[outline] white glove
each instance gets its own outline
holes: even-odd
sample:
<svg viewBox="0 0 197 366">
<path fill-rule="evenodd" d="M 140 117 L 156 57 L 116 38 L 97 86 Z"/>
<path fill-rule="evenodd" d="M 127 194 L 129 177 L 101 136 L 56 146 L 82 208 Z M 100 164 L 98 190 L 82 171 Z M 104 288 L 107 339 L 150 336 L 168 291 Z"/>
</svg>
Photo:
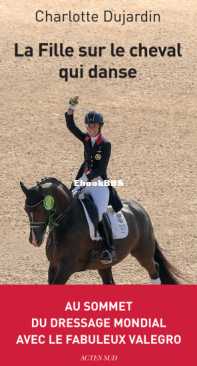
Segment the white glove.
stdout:
<svg viewBox="0 0 197 366">
<path fill-rule="evenodd" d="M 88 179 L 86 175 L 84 173 L 83 175 L 80 179 L 79 177 L 79 181 L 80 185 L 85 185 L 87 183 Z"/>
<path fill-rule="evenodd" d="M 75 105 L 79 104 L 78 103 L 78 99 L 79 97 L 77 96 L 73 98 L 71 98 L 69 99 L 69 103 L 68 110 L 69 112 L 74 113 L 75 109 Z"/>
<path fill-rule="evenodd" d="M 80 193 L 78 197 L 81 199 L 85 199 L 83 198 L 85 197 L 83 191 L 81 194 Z"/>
<path fill-rule="evenodd" d="M 73 105 L 69 103 L 68 109 L 67 109 L 69 112 L 74 113 L 75 109 L 75 105 L 74 107 Z"/>
</svg>

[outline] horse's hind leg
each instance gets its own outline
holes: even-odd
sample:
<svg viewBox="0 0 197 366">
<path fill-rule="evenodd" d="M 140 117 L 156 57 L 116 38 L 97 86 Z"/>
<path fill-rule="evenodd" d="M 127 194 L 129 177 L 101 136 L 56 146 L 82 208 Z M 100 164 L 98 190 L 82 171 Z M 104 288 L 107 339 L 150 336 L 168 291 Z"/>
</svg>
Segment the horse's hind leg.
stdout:
<svg viewBox="0 0 197 366">
<path fill-rule="evenodd" d="M 148 272 L 151 280 L 151 284 L 161 284 L 161 281 L 159 275 L 159 266 L 154 260 L 154 258 L 150 258 L 147 262 L 141 261 L 143 262 L 139 262 L 143 268 L 144 267 Z"/>
<path fill-rule="evenodd" d="M 102 279 L 103 283 L 103 284 L 114 285 L 115 285 L 114 279 L 113 278 L 112 271 L 111 267 L 107 267 L 109 268 L 99 269 L 98 272 Z"/>
<path fill-rule="evenodd" d="M 151 245 L 146 242 L 139 242 L 136 248 L 131 251 L 132 256 L 134 256 L 138 261 L 142 267 L 146 269 L 149 274 L 151 281 L 152 284 L 161 284 L 161 283 L 159 275 L 159 265 L 154 261 L 154 257 L 155 247 L 154 241 L 151 240 L 152 245 Z"/>
</svg>

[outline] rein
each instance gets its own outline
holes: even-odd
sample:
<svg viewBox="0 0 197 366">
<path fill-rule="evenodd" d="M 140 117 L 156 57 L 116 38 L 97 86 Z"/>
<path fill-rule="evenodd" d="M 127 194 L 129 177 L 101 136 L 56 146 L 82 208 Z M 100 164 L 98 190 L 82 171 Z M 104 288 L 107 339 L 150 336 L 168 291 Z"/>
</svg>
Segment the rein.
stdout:
<svg viewBox="0 0 197 366">
<path fill-rule="evenodd" d="M 50 231 L 56 226 L 59 226 L 59 223 L 64 217 L 71 208 L 75 201 L 74 197 L 71 202 L 67 208 L 53 221 L 52 219 L 50 222 L 50 218 L 52 218 L 52 214 L 49 219 L 50 223 L 54 226 L 53 227 Z"/>
<path fill-rule="evenodd" d="M 55 214 L 56 210 L 54 209 L 50 210 L 52 213 L 49 217 L 45 222 L 30 222 L 30 227 L 34 228 L 39 227 L 44 227 L 46 231 L 46 229 L 48 225 L 48 220 L 49 222 L 49 230 L 48 235 L 54 228 L 59 226 L 59 223 L 65 216 L 69 211 L 73 205 L 76 199 L 82 192 L 85 188 L 86 187 L 81 187 L 74 195 L 74 196 L 68 207 L 53 221 L 53 220 L 52 216 Z M 39 203 L 33 206 L 25 205 L 29 208 L 34 208 L 44 201 L 44 197 Z M 45 208 L 45 210 L 47 214 L 47 210 Z"/>
</svg>

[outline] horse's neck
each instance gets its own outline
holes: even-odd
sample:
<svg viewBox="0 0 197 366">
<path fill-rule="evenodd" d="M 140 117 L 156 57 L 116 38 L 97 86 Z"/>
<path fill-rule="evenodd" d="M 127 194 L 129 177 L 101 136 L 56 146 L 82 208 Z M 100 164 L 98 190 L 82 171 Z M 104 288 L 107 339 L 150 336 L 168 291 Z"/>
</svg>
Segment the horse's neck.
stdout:
<svg viewBox="0 0 197 366">
<path fill-rule="evenodd" d="M 69 190 L 67 189 L 62 189 L 64 188 L 60 185 L 55 185 L 51 183 L 53 182 L 47 182 L 43 184 L 42 187 L 44 190 L 46 195 L 52 195 L 54 199 L 55 203 L 55 208 L 57 213 L 59 214 L 66 209 L 69 205 L 72 199 L 71 195 L 69 194 Z"/>
<path fill-rule="evenodd" d="M 57 212 L 61 211 L 60 212 L 60 213 L 68 207 L 72 200 L 72 199 L 69 194 L 69 193 L 66 192 L 62 187 L 58 186 L 54 191 L 54 196 L 55 196 L 57 201 L 58 207 L 56 207 Z"/>
</svg>

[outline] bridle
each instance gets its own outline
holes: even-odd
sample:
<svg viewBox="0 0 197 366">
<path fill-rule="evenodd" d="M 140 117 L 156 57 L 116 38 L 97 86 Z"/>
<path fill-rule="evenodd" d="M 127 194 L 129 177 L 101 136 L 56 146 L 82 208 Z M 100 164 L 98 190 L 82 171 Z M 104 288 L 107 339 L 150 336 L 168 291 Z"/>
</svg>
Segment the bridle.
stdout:
<svg viewBox="0 0 197 366">
<path fill-rule="evenodd" d="M 45 232 L 49 223 L 49 230 L 48 234 L 56 227 L 58 227 L 60 222 L 65 216 L 69 211 L 75 202 L 77 197 L 82 193 L 85 188 L 86 187 L 81 187 L 74 195 L 68 207 L 54 220 L 53 219 L 53 215 L 55 214 L 56 210 L 54 209 L 49 210 L 49 211 L 44 208 L 44 209 L 46 213 L 46 221 L 44 222 L 30 222 L 30 228 L 38 228 L 43 227 Z M 44 201 L 44 196 L 43 199 L 35 205 L 34 206 L 26 205 L 30 210 L 31 211 L 33 215 L 33 212 L 34 208 L 35 208 Z M 50 214 L 51 211 L 51 216 Z"/>
<path fill-rule="evenodd" d="M 46 230 L 48 220 L 45 221 L 47 222 L 33 222 L 33 219 L 31 223 L 30 221 L 30 227 L 35 228 L 42 227 L 46 228 L 44 229 Z M 31 217 L 33 217 L 33 211 L 36 207 L 42 203 L 44 199 L 43 197 L 43 200 L 42 200 L 35 205 L 31 206 L 26 203 L 24 204 L 31 210 L 29 210 L 31 214 Z"/>
<path fill-rule="evenodd" d="M 75 201 L 74 197 L 68 206 L 54 221 L 52 217 L 55 214 L 56 210 L 54 209 L 48 211 L 45 209 L 44 209 L 46 213 L 46 221 L 44 222 L 30 222 L 30 228 L 38 228 L 43 227 L 45 232 L 49 223 L 49 232 L 56 227 L 58 227 L 60 222 L 71 208 L 73 205 Z M 42 199 L 39 203 L 34 206 L 29 206 L 26 204 L 27 207 L 31 209 L 36 207 L 41 203 L 44 201 Z M 51 216 L 50 214 L 51 212 Z"/>
</svg>

